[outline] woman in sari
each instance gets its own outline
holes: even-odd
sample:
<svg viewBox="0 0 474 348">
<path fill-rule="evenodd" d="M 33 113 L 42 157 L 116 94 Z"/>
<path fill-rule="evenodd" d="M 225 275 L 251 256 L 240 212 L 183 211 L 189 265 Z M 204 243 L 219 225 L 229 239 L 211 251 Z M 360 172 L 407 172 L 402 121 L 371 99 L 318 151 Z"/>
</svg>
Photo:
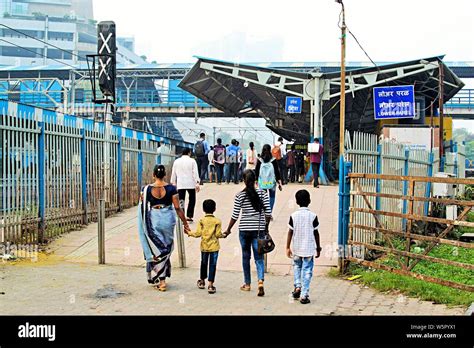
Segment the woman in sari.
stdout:
<svg viewBox="0 0 474 348">
<path fill-rule="evenodd" d="M 174 245 L 174 230 L 176 223 L 176 213 L 184 224 L 184 232 L 188 233 L 190 229 L 185 216 L 180 206 L 178 194 L 176 187 L 165 182 L 166 171 L 164 165 L 157 165 L 154 169 L 153 176 L 155 180 L 154 184 L 146 186 L 142 189 L 138 215 L 139 235 L 145 258 L 147 264 L 146 268 L 149 284 L 157 285 L 158 290 L 162 291 L 166 291 L 166 278 L 171 277 L 171 255 Z"/>
</svg>

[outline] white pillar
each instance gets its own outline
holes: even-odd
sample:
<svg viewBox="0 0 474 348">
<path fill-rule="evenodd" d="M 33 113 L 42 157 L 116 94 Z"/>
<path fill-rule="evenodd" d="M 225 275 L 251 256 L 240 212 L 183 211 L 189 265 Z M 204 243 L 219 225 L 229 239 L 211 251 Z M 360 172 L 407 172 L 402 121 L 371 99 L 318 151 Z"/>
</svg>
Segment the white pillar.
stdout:
<svg viewBox="0 0 474 348">
<path fill-rule="evenodd" d="M 314 95 L 312 111 L 312 125 L 313 129 L 312 130 L 313 134 L 312 134 L 314 138 L 320 138 L 321 134 L 320 126 L 321 122 L 320 117 L 320 82 L 320 78 L 315 76 L 314 81 Z"/>
</svg>

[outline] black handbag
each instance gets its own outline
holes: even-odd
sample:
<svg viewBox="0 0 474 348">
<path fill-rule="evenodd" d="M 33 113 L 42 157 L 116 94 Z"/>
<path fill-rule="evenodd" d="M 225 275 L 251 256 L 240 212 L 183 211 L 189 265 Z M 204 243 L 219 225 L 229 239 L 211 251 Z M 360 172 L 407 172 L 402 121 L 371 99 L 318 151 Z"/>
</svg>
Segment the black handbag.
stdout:
<svg viewBox="0 0 474 348">
<path fill-rule="evenodd" d="M 260 229 L 261 227 L 261 218 L 262 212 L 260 212 L 259 224 L 258 231 L 258 252 L 261 256 L 262 255 L 272 252 L 275 248 L 276 246 L 267 228 L 265 227 L 263 232 L 262 234 Z"/>
</svg>

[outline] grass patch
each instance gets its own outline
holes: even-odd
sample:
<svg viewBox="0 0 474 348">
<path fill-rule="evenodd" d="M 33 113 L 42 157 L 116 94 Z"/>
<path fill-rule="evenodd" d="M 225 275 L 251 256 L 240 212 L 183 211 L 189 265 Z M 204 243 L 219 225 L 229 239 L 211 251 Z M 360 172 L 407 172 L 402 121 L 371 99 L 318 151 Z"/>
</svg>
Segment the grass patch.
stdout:
<svg viewBox="0 0 474 348">
<path fill-rule="evenodd" d="M 358 282 L 371 287 L 383 292 L 387 291 L 401 293 L 411 297 L 415 297 L 436 303 L 454 306 L 458 305 L 463 306 L 470 306 L 474 301 L 474 293 L 467 291 L 459 290 L 444 286 L 419 280 L 408 276 L 402 276 L 385 271 L 366 268 L 352 263 L 349 268 L 349 276 L 345 275 L 344 278 L 356 275 L 362 275 L 357 281 Z M 417 264 L 413 271 L 419 274 L 425 275 L 469 285 L 474 285 L 474 273 L 473 271 L 423 260 Z M 431 256 L 460 262 L 468 264 L 474 264 L 474 249 L 461 248 L 445 245 L 441 245 L 434 248 L 429 254 Z M 399 268 L 398 261 L 392 256 L 385 256 L 376 262 Z M 331 276 L 340 276 L 337 271 L 333 271 L 328 274 Z M 415 252 L 414 247 L 411 252 Z"/>
</svg>

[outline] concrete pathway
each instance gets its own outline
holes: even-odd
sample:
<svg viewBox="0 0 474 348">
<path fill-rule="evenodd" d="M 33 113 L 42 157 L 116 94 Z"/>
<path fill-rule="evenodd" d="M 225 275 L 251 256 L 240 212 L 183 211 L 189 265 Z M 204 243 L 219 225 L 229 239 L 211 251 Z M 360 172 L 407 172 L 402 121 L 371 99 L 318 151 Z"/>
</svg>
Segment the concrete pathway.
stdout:
<svg viewBox="0 0 474 348">
<path fill-rule="evenodd" d="M 33 266 L 29 263 L 12 266 L 0 266 L 0 297 L 0 307 L 2 315 L 464 315 L 465 308 L 450 308 L 400 296 L 382 294 L 370 289 L 342 280 L 317 275 L 313 282 L 311 294 L 312 304 L 303 305 L 291 299 L 292 276 L 284 276 L 268 275 L 266 281 L 266 296 L 262 298 L 257 297 L 255 287 L 249 294 L 238 290 L 243 278 L 240 272 L 218 270 L 216 281 L 217 293 L 213 296 L 195 286 L 199 271 L 196 269 L 174 269 L 169 283 L 168 292 L 162 293 L 146 283 L 145 271 L 140 267 L 126 266 L 108 266 L 89 265 L 60 261 L 44 261 L 40 259 L 39 263 Z"/>
<path fill-rule="evenodd" d="M 321 243 L 323 248 L 323 256 L 317 262 L 318 267 L 331 267 L 337 265 L 337 214 L 338 204 L 337 187 L 323 187 L 317 190 L 304 185 L 285 185 L 283 192 L 278 192 L 276 205 L 274 211 L 274 220 L 269 228 L 277 246 L 275 251 L 268 255 L 268 271 L 278 275 L 286 275 L 290 273 L 292 261 L 285 257 L 285 250 L 289 218 L 290 214 L 298 208 L 294 199 L 295 194 L 299 189 L 306 188 L 312 192 L 312 200 L 311 209 L 318 214 L 320 222 Z M 137 266 L 144 265 L 143 255 L 137 234 L 137 208 L 133 208 L 106 220 L 106 264 Z M 97 264 L 97 224 L 91 224 L 86 229 L 70 233 L 57 240 L 50 245 L 49 250 L 58 256 L 62 256 L 67 261 L 92 264 Z M 225 229 L 230 219 L 234 197 L 243 187 L 239 185 L 224 185 L 206 184 L 198 195 L 198 199 L 196 207 L 196 221 L 203 216 L 202 203 L 205 199 L 213 198 L 217 203 L 217 211 L 215 215 L 222 220 Z M 238 229 L 236 225 L 231 236 L 221 242 L 221 249 L 218 266 L 220 270 L 241 271 L 241 251 L 238 236 Z M 186 253 L 187 267 L 198 268 L 200 263 L 199 239 L 186 237 Z M 178 266 L 178 253 L 176 249 L 173 255 L 173 265 Z M 196 222 L 190 227 L 195 228 Z"/>
<path fill-rule="evenodd" d="M 186 255 L 188 269 L 177 268 L 177 250 L 172 257 L 174 266 L 168 292 L 160 293 L 146 282 L 143 257 L 137 234 L 136 219 L 137 209 L 132 209 L 108 219 L 106 223 L 106 266 L 97 266 L 97 226 L 93 224 L 82 230 L 69 233 L 51 244 L 46 255 L 41 254 L 37 260 L 28 260 L 12 264 L 0 262 L 0 312 L 5 315 L 196 315 L 204 314 L 261 315 L 463 315 L 465 308 L 450 308 L 397 295 L 382 294 L 366 287 L 338 279 L 330 278 L 324 274 L 337 263 L 337 223 L 338 199 L 336 187 L 323 187 L 318 190 L 299 185 L 285 186 L 284 192 L 278 194 L 271 231 L 277 245 L 276 250 L 268 256 L 269 273 L 266 278 L 266 296 L 258 299 L 255 289 L 249 293 L 243 293 L 238 289 L 242 283 L 241 256 L 237 230 L 227 239 L 222 241 L 216 281 L 217 294 L 210 295 L 196 287 L 200 261 L 199 240 L 186 237 Z M 320 217 L 323 255 L 316 263 L 316 272 L 311 294 L 312 304 L 305 306 L 293 301 L 290 296 L 292 289 L 291 260 L 287 259 L 284 252 L 289 214 L 297 208 L 294 199 L 295 191 L 304 187 L 311 191 L 313 201 L 311 207 Z M 215 198 L 218 208 L 216 213 L 226 227 L 231 214 L 233 197 L 243 187 L 232 185 L 205 185 L 198 197 L 196 218 L 202 217 L 201 206 L 204 199 Z"/>
</svg>

